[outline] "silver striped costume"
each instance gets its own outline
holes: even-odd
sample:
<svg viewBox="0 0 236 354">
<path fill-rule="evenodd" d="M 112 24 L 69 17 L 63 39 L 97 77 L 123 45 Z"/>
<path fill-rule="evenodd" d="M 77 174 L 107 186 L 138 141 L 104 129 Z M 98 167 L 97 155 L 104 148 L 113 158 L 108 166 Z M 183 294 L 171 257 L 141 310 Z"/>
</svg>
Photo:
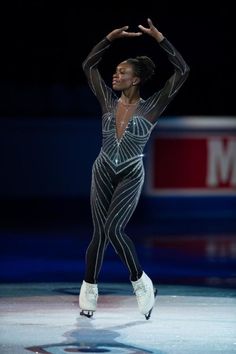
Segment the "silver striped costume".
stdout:
<svg viewBox="0 0 236 354">
<path fill-rule="evenodd" d="M 135 281 L 142 275 L 142 268 L 139 262 L 135 247 L 131 239 L 125 234 L 124 230 L 136 207 L 139 199 L 144 181 L 143 151 L 158 118 L 176 94 L 188 76 L 189 68 L 180 54 L 166 38 L 158 45 L 167 53 L 170 62 L 174 68 L 174 73 L 166 82 L 163 88 L 145 100 L 141 99 L 120 138 L 117 137 L 116 128 L 116 111 L 118 103 L 118 98 L 112 89 L 108 87 L 102 78 L 97 66 L 112 43 L 105 38 L 92 49 L 83 64 L 83 68 L 88 80 L 89 85 L 99 102 L 102 110 L 102 133 L 103 137 L 101 150 L 92 167 L 91 204 L 94 232 L 86 253 L 86 263 L 85 280 L 89 283 L 96 283 L 101 268 L 106 247 L 110 242 L 121 259 L 129 269 L 130 280 Z"/>
</svg>

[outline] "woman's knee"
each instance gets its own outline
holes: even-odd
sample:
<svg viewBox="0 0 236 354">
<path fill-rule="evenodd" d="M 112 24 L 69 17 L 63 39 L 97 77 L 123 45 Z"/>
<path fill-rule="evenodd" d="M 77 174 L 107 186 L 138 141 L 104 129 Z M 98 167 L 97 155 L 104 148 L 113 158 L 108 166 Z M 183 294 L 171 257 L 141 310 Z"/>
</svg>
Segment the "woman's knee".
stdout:
<svg viewBox="0 0 236 354">
<path fill-rule="evenodd" d="M 107 222 L 105 225 L 105 233 L 106 237 L 114 243 L 121 232 L 122 232 L 121 227 L 121 226 L 113 221 L 114 222 Z"/>
<path fill-rule="evenodd" d="M 92 238 L 94 242 L 105 243 L 107 239 L 107 237 L 104 229 L 102 229 L 96 228 L 95 230 L 94 228 L 93 236 Z"/>
</svg>

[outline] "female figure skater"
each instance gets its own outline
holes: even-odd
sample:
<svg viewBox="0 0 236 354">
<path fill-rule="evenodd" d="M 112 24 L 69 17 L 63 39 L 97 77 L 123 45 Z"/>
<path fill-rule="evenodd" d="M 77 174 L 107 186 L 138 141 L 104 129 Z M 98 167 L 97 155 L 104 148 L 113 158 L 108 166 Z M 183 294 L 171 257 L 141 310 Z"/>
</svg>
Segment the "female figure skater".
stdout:
<svg viewBox="0 0 236 354">
<path fill-rule="evenodd" d="M 102 129 L 103 137 L 101 150 L 93 165 L 92 172 L 91 197 L 90 197 L 94 231 L 92 239 L 86 252 L 86 267 L 84 279 L 80 288 L 79 303 L 81 310 L 80 314 L 91 317 L 96 309 L 98 297 L 98 289 L 97 282 L 105 251 L 109 241 L 127 267 L 130 275 L 130 280 L 136 295 L 139 311 L 148 319 L 153 308 L 156 294 L 152 281 L 143 270 L 140 264 L 133 241 L 125 234 L 124 230 L 136 207 L 140 196 L 144 180 L 143 151 L 158 118 L 177 93 L 189 74 L 189 68 L 180 54 L 148 18 L 148 27 L 139 25 L 140 32 L 128 32 L 128 26 L 116 29 L 111 32 L 93 48 L 83 63 L 83 68 L 91 89 L 96 96 L 100 104 L 102 112 Z M 167 54 L 169 61 L 173 65 L 174 73 L 166 82 L 163 88 L 145 100 L 140 97 L 140 86 L 154 74 L 155 64 L 149 57 L 143 56 L 128 59 L 119 63 L 113 76 L 112 89 L 106 85 L 99 72 L 98 65 L 104 54 L 110 47 L 113 41 L 120 38 L 141 36 L 143 34 L 150 35 Z M 114 91 L 120 92 L 119 99 Z"/>
</svg>

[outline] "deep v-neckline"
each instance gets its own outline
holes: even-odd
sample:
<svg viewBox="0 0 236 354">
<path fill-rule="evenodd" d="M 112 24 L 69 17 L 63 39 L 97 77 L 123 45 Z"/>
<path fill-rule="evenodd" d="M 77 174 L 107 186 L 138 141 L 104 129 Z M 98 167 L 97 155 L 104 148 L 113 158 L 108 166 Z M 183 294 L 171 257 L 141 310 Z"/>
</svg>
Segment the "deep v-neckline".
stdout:
<svg viewBox="0 0 236 354">
<path fill-rule="evenodd" d="M 129 119 L 124 130 L 123 129 L 123 133 L 122 133 L 119 138 L 117 132 L 116 115 L 115 118 L 114 118 L 115 120 L 115 137 L 118 144 L 120 144 L 120 143 L 124 137 L 127 131 L 129 125 L 131 121 L 131 119 L 132 121 L 135 115 L 133 114 Z"/>
<path fill-rule="evenodd" d="M 114 114 L 115 135 L 116 140 L 117 144 L 120 144 L 125 135 L 130 123 L 133 119 L 137 112 L 137 109 L 140 103 L 141 99 L 141 97 L 136 104 L 127 104 L 127 105 L 122 103 L 121 99 L 118 99 L 117 102 L 116 108 Z M 119 108 L 119 103 L 124 106 L 135 106 L 135 107 L 132 113 L 127 121 L 125 125 L 125 127 L 122 131 L 122 133 L 119 138 L 118 133 L 117 116 L 118 106 Z M 127 110 L 125 113 L 126 113 L 129 111 Z"/>
</svg>

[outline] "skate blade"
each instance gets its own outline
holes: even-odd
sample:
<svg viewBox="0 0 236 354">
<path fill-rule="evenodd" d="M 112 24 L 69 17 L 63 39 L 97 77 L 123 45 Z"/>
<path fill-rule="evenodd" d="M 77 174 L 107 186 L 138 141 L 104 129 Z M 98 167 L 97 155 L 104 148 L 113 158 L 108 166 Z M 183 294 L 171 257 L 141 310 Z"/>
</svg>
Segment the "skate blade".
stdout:
<svg viewBox="0 0 236 354">
<path fill-rule="evenodd" d="M 147 314 L 145 314 L 145 317 L 147 321 L 150 317 L 153 309 L 153 306 Z M 154 297 L 156 298 L 158 291 L 156 288 L 154 292 Z"/>
<path fill-rule="evenodd" d="M 84 316 L 90 318 L 93 316 L 93 312 L 95 311 L 86 310 L 82 310 L 80 313 L 81 316 Z"/>
</svg>

